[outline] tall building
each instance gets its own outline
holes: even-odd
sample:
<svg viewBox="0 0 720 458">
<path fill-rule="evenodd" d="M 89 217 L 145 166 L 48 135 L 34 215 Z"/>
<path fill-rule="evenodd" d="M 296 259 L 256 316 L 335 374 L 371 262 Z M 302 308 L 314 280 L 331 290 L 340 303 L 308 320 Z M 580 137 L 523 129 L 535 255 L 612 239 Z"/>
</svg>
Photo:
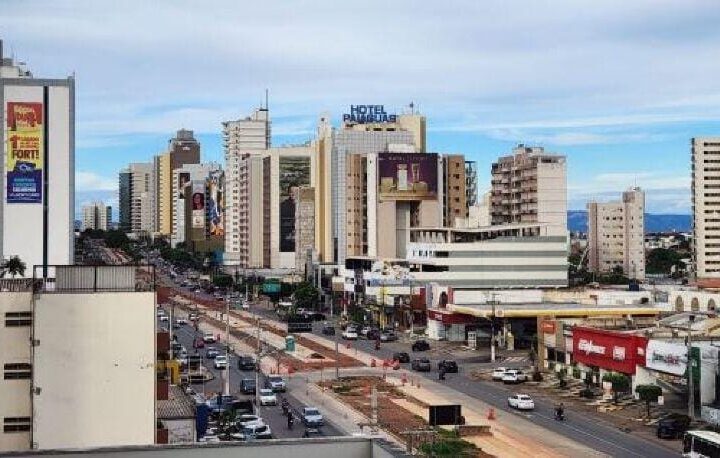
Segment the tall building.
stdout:
<svg viewBox="0 0 720 458">
<path fill-rule="evenodd" d="M 148 234 L 155 232 L 155 208 L 154 204 L 155 200 L 154 172 L 153 163 L 131 163 L 127 169 L 120 172 L 120 178 L 121 210 L 124 204 L 122 200 L 123 196 L 125 181 L 129 182 L 129 215 L 125 215 L 121 216 L 121 221 L 124 217 L 129 220 L 130 227 L 130 231 L 137 234 L 142 233 Z"/>
<path fill-rule="evenodd" d="M 693 257 L 695 273 L 698 281 L 720 279 L 720 137 L 703 137 L 692 139 L 692 196 L 693 218 Z"/>
<path fill-rule="evenodd" d="M 546 223 L 567 230 L 567 189 L 565 156 L 546 153 L 542 147 L 527 147 L 521 144 L 514 148 L 511 155 L 502 157 L 492 165 L 491 214 L 493 224 L 536 223 Z"/>
<path fill-rule="evenodd" d="M 463 155 L 443 155 L 443 183 L 444 187 L 443 200 L 443 225 L 446 227 L 455 227 L 457 219 L 463 220 L 468 217 L 467 189 L 466 168 L 466 162 Z"/>
<path fill-rule="evenodd" d="M 129 168 L 120 170 L 119 175 L 119 191 L 118 195 L 119 213 L 118 217 L 119 221 L 119 230 L 126 232 L 132 232 L 132 226 L 131 218 L 132 212 L 132 173 Z"/>
<path fill-rule="evenodd" d="M 194 137 L 192 130 L 181 129 L 177 131 L 176 136 L 168 141 L 168 147 L 165 153 L 155 156 L 154 163 L 155 203 L 154 201 L 155 228 L 157 232 L 163 235 L 170 235 L 172 231 L 172 225 L 175 208 L 173 204 L 173 171 L 187 164 L 200 164 L 200 145 Z"/>
<path fill-rule="evenodd" d="M 477 204 L 478 200 L 477 166 L 475 161 L 471 161 L 465 160 L 466 199 L 468 208 Z"/>
<path fill-rule="evenodd" d="M 251 262 L 248 253 L 250 249 L 249 213 L 249 180 L 261 181 L 259 158 L 255 160 L 253 174 L 249 175 L 251 166 L 247 160 L 248 154 L 253 153 L 262 153 L 270 147 L 271 133 L 271 123 L 268 108 L 258 108 L 249 116 L 243 119 L 223 122 L 223 135 L 226 171 L 226 235 L 224 264 L 229 265 L 235 265 L 249 267 Z"/>
<path fill-rule="evenodd" d="M 645 279 L 644 222 L 644 192 L 635 186 L 622 194 L 622 201 L 605 203 L 589 202 L 587 206 L 588 214 L 588 248 L 589 270 L 596 273 L 605 273 L 610 272 L 616 267 L 621 267 L 627 277 L 641 280 Z"/>
<path fill-rule="evenodd" d="M 303 272 L 308 261 L 312 259 L 312 252 L 315 251 L 315 228 L 316 224 L 315 215 L 315 188 L 304 186 L 296 189 L 295 194 L 295 200 L 296 204 L 295 213 L 295 260 L 296 264 L 295 269 L 299 272 Z M 310 259 L 308 259 L 308 253 L 310 253 Z"/>
<path fill-rule="evenodd" d="M 4 371 L 0 383 L 0 452 L 110 446 L 149 445 L 155 442 L 156 421 L 155 416 L 155 293 L 148 267 L 124 266 L 53 266 L 48 282 L 33 283 L 28 279 L 0 279 L 0 314 L 5 320 L 0 329 L 0 369 Z M 41 272 L 31 270 L 30 275 L 41 276 Z"/>
<path fill-rule="evenodd" d="M 94 229 L 107 231 L 111 226 L 111 218 L 112 212 L 111 207 L 106 205 L 102 202 L 95 202 L 82 206 L 82 230 Z"/>
<path fill-rule="evenodd" d="M 177 200 L 183 204 L 177 210 L 183 210 L 185 217 L 178 220 L 178 227 L 184 226 L 182 232 L 184 236 L 183 242 L 189 251 L 209 255 L 216 262 L 222 262 L 225 240 L 225 180 L 223 171 L 218 167 L 208 171 L 207 175 L 198 179 L 185 181 L 180 191 L 184 197 Z"/>
<path fill-rule="evenodd" d="M 27 264 L 29 273 L 37 265 L 71 264 L 74 260 L 75 122 L 74 116 L 75 78 L 57 79 L 36 78 L 20 64 L 4 56 L 0 40 L 0 144 L 5 158 L 0 186 L 3 190 L 3 197 L 0 201 L 0 260 L 16 255 Z"/>
<path fill-rule="evenodd" d="M 185 206 L 189 199 L 185 200 L 186 194 L 184 190 L 185 185 L 191 181 L 199 181 L 206 180 L 215 172 L 221 172 L 222 168 L 219 164 L 212 162 L 203 164 L 187 164 L 174 170 L 172 181 L 174 183 L 172 191 L 172 204 L 174 209 L 173 213 L 171 243 L 173 247 L 180 243 L 185 243 L 185 229 L 186 225 L 185 212 Z"/>
</svg>

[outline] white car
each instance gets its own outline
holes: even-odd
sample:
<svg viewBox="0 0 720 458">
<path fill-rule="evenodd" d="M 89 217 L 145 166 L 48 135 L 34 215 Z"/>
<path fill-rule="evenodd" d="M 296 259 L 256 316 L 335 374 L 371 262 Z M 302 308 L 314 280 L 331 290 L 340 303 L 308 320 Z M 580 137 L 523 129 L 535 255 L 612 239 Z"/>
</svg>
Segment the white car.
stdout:
<svg viewBox="0 0 720 458">
<path fill-rule="evenodd" d="M 493 370 L 492 375 L 492 380 L 499 381 L 501 381 L 505 373 L 508 369 L 504 367 L 498 367 Z"/>
<path fill-rule="evenodd" d="M 346 329 L 341 335 L 342 339 L 347 340 L 357 340 L 358 338 L 358 333 L 354 330 L 350 329 Z"/>
<path fill-rule="evenodd" d="M 176 321 L 176 323 L 180 325 L 184 325 L 188 324 L 188 322 L 186 318 L 178 318 Z"/>
<path fill-rule="evenodd" d="M 228 368 L 228 360 L 226 356 L 224 355 L 219 355 L 215 357 L 214 362 L 214 368 L 217 369 L 223 369 L 223 370 Z"/>
<path fill-rule="evenodd" d="M 277 397 L 273 390 L 264 388 L 265 389 L 260 389 L 259 398 L 260 396 L 260 403 L 262 406 L 269 405 L 277 405 Z"/>
<path fill-rule="evenodd" d="M 519 383 L 527 381 L 527 375 L 520 370 L 512 369 L 508 369 L 505 373 L 502 378 L 503 383 L 509 384 L 510 383 Z"/>
<path fill-rule="evenodd" d="M 169 322 L 169 317 L 166 315 L 162 315 L 159 317 L 159 321 L 162 322 Z"/>
<path fill-rule="evenodd" d="M 250 309 L 250 305 L 249 301 L 245 300 L 244 299 L 241 306 L 243 310 L 248 310 Z"/>
<path fill-rule="evenodd" d="M 206 343 L 215 343 L 216 341 L 215 335 L 211 332 L 205 332 L 203 336 L 203 341 Z"/>
<path fill-rule="evenodd" d="M 241 428 L 257 425 L 261 425 L 265 424 L 262 418 L 256 415 L 252 414 L 243 414 L 236 418 L 236 425 Z"/>
<path fill-rule="evenodd" d="M 522 394 L 514 394 L 508 398 L 508 405 L 513 408 L 520 410 L 532 410 L 535 408 L 533 399 L 530 396 Z"/>
</svg>

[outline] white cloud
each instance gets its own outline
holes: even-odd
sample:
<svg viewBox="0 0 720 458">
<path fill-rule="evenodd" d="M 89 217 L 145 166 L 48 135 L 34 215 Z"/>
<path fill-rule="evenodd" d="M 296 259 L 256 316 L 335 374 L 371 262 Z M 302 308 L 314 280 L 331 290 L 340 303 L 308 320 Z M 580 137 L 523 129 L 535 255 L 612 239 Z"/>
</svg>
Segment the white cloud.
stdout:
<svg viewBox="0 0 720 458">
<path fill-rule="evenodd" d="M 93 172 L 85 171 L 76 171 L 75 178 L 76 191 L 112 191 L 118 189 L 118 183 L 117 178 L 112 178 L 101 176 Z"/>
</svg>

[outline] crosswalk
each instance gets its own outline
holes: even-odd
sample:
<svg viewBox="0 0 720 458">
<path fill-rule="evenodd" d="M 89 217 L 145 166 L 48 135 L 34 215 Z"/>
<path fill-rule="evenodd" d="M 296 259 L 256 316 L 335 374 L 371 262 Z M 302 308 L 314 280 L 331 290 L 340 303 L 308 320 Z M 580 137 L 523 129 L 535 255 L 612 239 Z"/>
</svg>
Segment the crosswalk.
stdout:
<svg viewBox="0 0 720 458">
<path fill-rule="evenodd" d="M 528 362 L 530 361 L 529 357 L 525 356 L 510 356 L 512 357 L 507 357 L 503 359 L 504 364 L 505 363 L 515 363 Z"/>
</svg>

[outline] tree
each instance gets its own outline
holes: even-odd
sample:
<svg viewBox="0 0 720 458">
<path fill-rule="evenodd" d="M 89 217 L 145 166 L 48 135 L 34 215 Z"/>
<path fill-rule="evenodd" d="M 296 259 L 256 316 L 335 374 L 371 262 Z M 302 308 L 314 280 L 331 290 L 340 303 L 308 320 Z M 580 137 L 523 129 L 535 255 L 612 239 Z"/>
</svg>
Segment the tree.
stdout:
<svg viewBox="0 0 720 458">
<path fill-rule="evenodd" d="M 674 250 L 661 248 L 657 248 L 650 251 L 648 254 L 646 262 L 646 272 L 652 274 L 670 274 L 673 266 L 679 266 L 681 263 L 682 256 Z"/>
<path fill-rule="evenodd" d="M 650 418 L 650 404 L 653 402 L 657 402 L 658 398 L 662 395 L 662 390 L 659 386 L 650 384 L 644 385 L 638 385 L 635 390 L 638 394 L 641 400 L 646 403 L 647 413 L 647 417 Z"/>
<path fill-rule="evenodd" d="M 318 299 L 319 291 L 314 285 L 308 282 L 301 282 L 296 289 L 293 295 L 294 302 L 296 308 L 302 308 L 314 310 L 318 303 Z"/>
<path fill-rule="evenodd" d="M 17 256 L 12 256 L 11 258 L 3 263 L 3 267 L 4 271 L 11 274 L 14 279 L 17 274 L 24 276 L 26 269 L 26 264 Z"/>
<path fill-rule="evenodd" d="M 214 276 L 212 280 L 214 285 L 217 287 L 222 288 L 228 288 L 232 286 L 233 284 L 233 279 L 230 275 L 226 275 L 222 274 L 224 275 L 218 275 Z"/>
<path fill-rule="evenodd" d="M 626 375 L 618 373 L 607 373 L 602 377 L 603 382 L 609 382 L 612 384 L 613 400 L 616 404 L 620 393 L 627 392 L 630 386 L 630 379 Z"/>
</svg>

